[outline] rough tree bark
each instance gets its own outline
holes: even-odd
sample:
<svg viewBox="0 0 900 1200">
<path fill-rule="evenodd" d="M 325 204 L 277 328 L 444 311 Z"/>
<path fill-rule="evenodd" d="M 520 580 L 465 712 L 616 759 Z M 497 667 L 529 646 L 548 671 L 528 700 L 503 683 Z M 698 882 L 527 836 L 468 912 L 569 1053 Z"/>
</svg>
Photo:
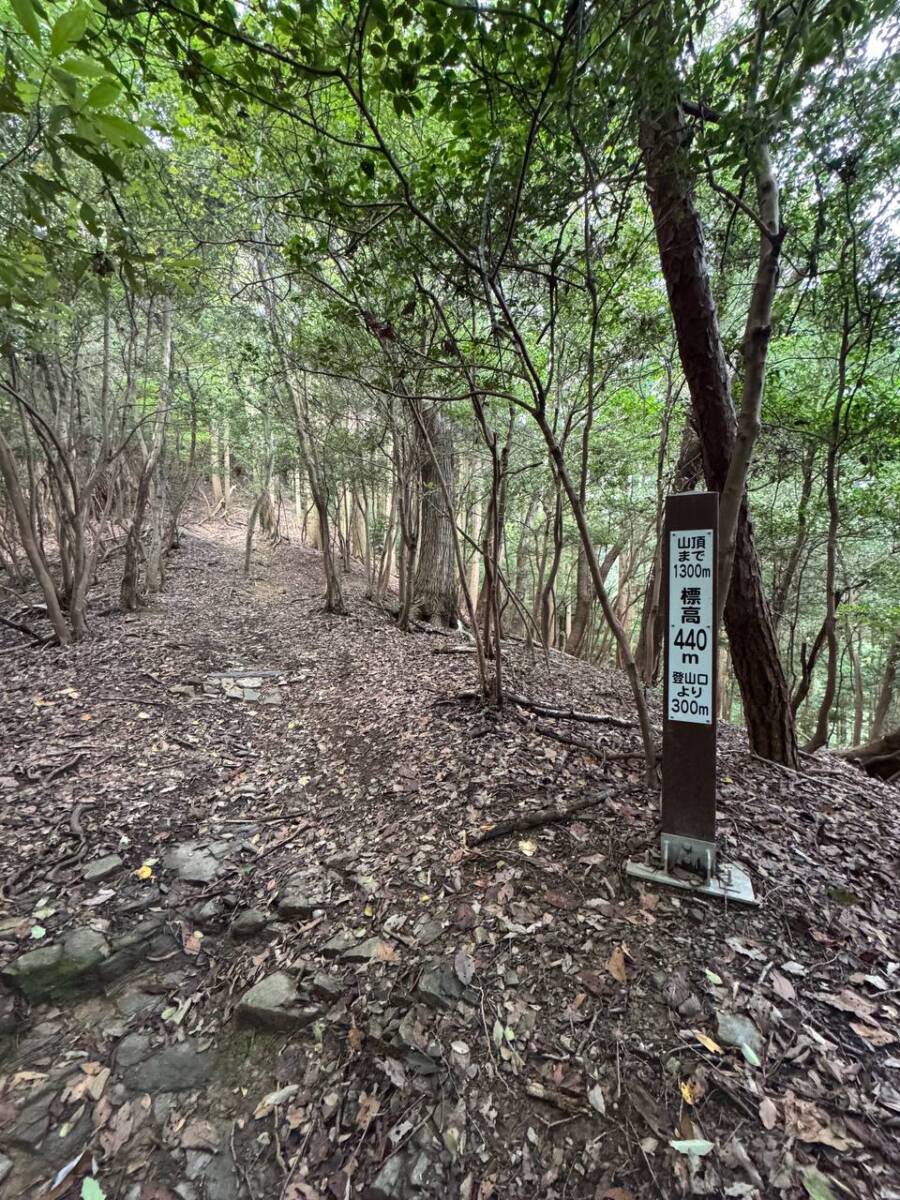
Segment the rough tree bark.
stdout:
<svg viewBox="0 0 900 1200">
<path fill-rule="evenodd" d="M 888 651 L 878 697 L 869 734 L 869 741 L 874 742 L 880 739 L 883 733 L 884 726 L 893 698 L 897 672 L 900 665 L 900 631 L 896 631 L 894 635 Z"/>
<path fill-rule="evenodd" d="M 454 503 L 455 467 L 452 433 L 449 422 L 436 404 L 421 412 L 421 419 L 429 441 L 422 455 L 421 480 L 422 485 L 421 526 L 419 553 L 415 576 L 413 610 L 417 619 L 437 625 L 455 627 L 459 617 L 457 573 L 454 556 L 452 520 L 441 492 L 440 480 L 444 481 L 450 502 Z"/>
<path fill-rule="evenodd" d="M 707 265 L 702 227 L 685 161 L 684 132 L 678 110 L 674 106 L 641 120 L 640 140 L 656 234 L 683 369 L 689 387 L 707 486 L 721 492 L 726 482 L 736 435 L 736 418 Z M 762 756 L 789 766 L 797 766 L 798 754 L 788 686 L 779 655 L 770 609 L 766 598 L 744 490 L 738 511 L 732 572 L 724 615 L 735 673 L 740 686 L 751 749 Z"/>
</svg>

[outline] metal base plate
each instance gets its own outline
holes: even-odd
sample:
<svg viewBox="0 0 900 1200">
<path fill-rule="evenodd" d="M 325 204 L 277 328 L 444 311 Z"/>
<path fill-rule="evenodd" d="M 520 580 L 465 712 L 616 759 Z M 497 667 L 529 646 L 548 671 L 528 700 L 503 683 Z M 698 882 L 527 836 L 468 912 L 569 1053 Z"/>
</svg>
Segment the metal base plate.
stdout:
<svg viewBox="0 0 900 1200">
<path fill-rule="evenodd" d="M 626 865 L 626 872 L 629 876 L 649 882 L 658 883 L 695 894 L 753 906 L 759 906 L 759 900 L 755 897 L 750 877 L 743 869 L 733 864 L 719 862 L 715 876 L 702 883 L 693 883 L 686 879 L 678 878 L 661 869 L 652 867 L 644 863 L 628 861 Z"/>
</svg>

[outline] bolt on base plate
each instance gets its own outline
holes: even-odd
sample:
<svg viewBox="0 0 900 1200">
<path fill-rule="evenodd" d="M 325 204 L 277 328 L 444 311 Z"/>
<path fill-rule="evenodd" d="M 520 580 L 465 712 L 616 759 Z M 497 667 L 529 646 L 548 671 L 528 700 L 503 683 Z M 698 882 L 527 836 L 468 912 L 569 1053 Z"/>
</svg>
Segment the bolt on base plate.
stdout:
<svg viewBox="0 0 900 1200">
<path fill-rule="evenodd" d="M 720 862 L 714 874 L 701 883 L 694 883 L 687 879 L 677 878 L 661 868 L 655 868 L 645 863 L 629 861 L 626 865 L 626 872 L 629 876 L 648 882 L 658 883 L 695 894 L 758 907 L 760 901 L 755 897 L 750 877 L 743 869 L 734 864 Z"/>
</svg>

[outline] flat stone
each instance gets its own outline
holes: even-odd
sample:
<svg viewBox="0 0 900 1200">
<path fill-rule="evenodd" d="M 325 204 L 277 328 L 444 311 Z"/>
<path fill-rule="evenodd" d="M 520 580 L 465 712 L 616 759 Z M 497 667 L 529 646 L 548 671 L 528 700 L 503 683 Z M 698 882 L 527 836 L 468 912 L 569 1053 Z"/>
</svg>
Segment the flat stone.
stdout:
<svg viewBox="0 0 900 1200">
<path fill-rule="evenodd" d="M 278 916 L 285 920 L 298 920 L 309 919 L 320 905 L 305 894 L 288 891 L 279 899 L 277 907 Z"/>
<path fill-rule="evenodd" d="M 340 980 L 325 972 L 316 972 L 309 983 L 309 989 L 313 995 L 325 1000 L 333 1001 L 339 998 L 343 992 L 343 986 Z"/>
<path fill-rule="evenodd" d="M 177 938 L 166 928 L 163 918 L 158 915 L 151 915 L 140 922 L 132 930 L 113 939 L 109 956 L 98 968 L 103 982 L 111 982 L 133 969 L 151 955 L 161 957 L 178 948 Z"/>
<path fill-rule="evenodd" d="M 321 947 L 321 952 L 325 957 L 332 958 L 336 958 L 343 955 L 349 950 L 356 946 L 357 942 L 357 938 L 348 931 L 341 931 L 335 935 Z"/>
<path fill-rule="evenodd" d="M 120 1042 L 116 1052 L 116 1061 L 121 1068 L 129 1068 L 144 1060 L 151 1052 L 151 1041 L 148 1035 L 136 1032 L 128 1035 Z"/>
<path fill-rule="evenodd" d="M 738 1014 L 717 1012 L 717 1040 L 728 1046 L 739 1047 L 743 1045 L 748 1045 L 758 1057 L 762 1057 L 764 1046 L 762 1035 L 753 1021 L 748 1017 Z"/>
<path fill-rule="evenodd" d="M 163 1008 L 164 1000 L 158 995 L 149 994 L 138 988 L 124 993 L 116 999 L 116 1008 L 121 1015 L 130 1017 L 154 1008 Z"/>
<path fill-rule="evenodd" d="M 322 1009 L 316 1006 L 305 1007 L 300 1005 L 294 978 L 284 972 L 276 972 L 262 979 L 245 994 L 237 1006 L 236 1013 L 238 1024 L 278 1030 L 296 1030 L 304 1027 L 321 1015 Z"/>
<path fill-rule="evenodd" d="M 55 1088 L 49 1087 L 42 1090 L 39 1094 L 20 1110 L 15 1123 L 5 1138 L 10 1145 L 33 1152 L 37 1150 L 49 1132 L 50 1124 L 50 1109 L 55 1096 Z"/>
<path fill-rule="evenodd" d="M 214 1054 L 209 1051 L 198 1053 L 193 1042 L 187 1040 L 154 1052 L 148 1056 L 128 1067 L 123 1074 L 124 1083 L 134 1091 L 147 1092 L 174 1092 L 199 1089 L 209 1081 L 215 1064 Z"/>
<path fill-rule="evenodd" d="M 349 948 L 341 954 L 341 958 L 350 962 L 363 962 L 378 958 L 382 947 L 386 944 L 380 937 L 373 936 L 360 943 Z"/>
<path fill-rule="evenodd" d="M 230 925 L 229 932 L 232 937 L 238 939 L 248 938 L 256 935 L 264 930 L 268 922 L 268 915 L 261 910 L 252 908 L 244 911 L 235 917 Z"/>
<path fill-rule="evenodd" d="M 193 906 L 189 911 L 190 918 L 200 927 L 205 929 L 215 925 L 223 918 L 225 910 L 224 904 L 221 898 L 214 897 L 204 902 Z"/>
<path fill-rule="evenodd" d="M 13 985 L 31 1001 L 68 998 L 103 988 L 99 968 L 110 955 L 110 948 L 104 934 L 87 928 L 72 930 L 61 943 L 38 948 L 23 955 L 10 964 L 2 976 L 3 982 Z"/>
<path fill-rule="evenodd" d="M 386 1161 L 365 1193 L 368 1200 L 405 1200 L 408 1194 L 407 1168 L 406 1157 L 404 1153 L 397 1153 Z"/>
<path fill-rule="evenodd" d="M 11 1171 L 13 1166 L 12 1160 L 5 1155 L 0 1154 L 0 1184 L 3 1183 Z"/>
<path fill-rule="evenodd" d="M 124 866 L 122 858 L 116 854 L 112 854 L 100 858 L 89 863 L 84 867 L 83 874 L 84 881 L 91 884 L 100 882 L 110 877 Z"/>
<path fill-rule="evenodd" d="M 423 1002 L 436 1010 L 451 1010 L 463 996 L 463 986 L 450 966 L 443 965 L 423 971 L 416 988 L 416 992 Z"/>
<path fill-rule="evenodd" d="M 172 847 L 164 856 L 164 866 L 185 882 L 201 884 L 209 883 L 219 874 L 221 867 L 218 858 L 211 848 L 203 844 L 189 842 Z"/>
</svg>

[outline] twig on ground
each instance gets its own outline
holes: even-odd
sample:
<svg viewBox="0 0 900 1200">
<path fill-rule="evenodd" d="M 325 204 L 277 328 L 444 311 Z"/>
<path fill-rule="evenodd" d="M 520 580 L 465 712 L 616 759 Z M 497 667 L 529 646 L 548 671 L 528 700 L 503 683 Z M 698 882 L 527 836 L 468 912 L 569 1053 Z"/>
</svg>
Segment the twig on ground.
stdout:
<svg viewBox="0 0 900 1200">
<path fill-rule="evenodd" d="M 640 784 L 632 784 L 617 788 L 611 788 L 578 801 L 563 809 L 545 809 L 501 822 L 484 831 L 469 838 L 468 846 L 477 846 L 513 833 L 522 832 L 549 824 L 562 823 L 588 808 L 604 802 L 614 796 L 637 792 L 643 792 L 647 790 L 645 786 Z"/>
</svg>

